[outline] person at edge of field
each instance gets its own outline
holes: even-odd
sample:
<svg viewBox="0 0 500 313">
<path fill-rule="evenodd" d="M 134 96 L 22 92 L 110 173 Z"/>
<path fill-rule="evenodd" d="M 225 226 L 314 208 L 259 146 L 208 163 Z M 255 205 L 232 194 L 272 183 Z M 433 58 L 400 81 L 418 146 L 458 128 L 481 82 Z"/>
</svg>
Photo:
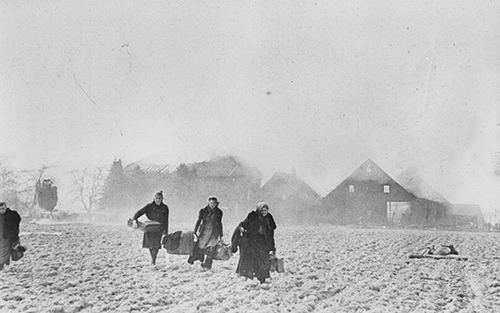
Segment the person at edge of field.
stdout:
<svg viewBox="0 0 500 313">
<path fill-rule="evenodd" d="M 246 219 L 240 223 L 233 234 L 232 247 L 233 253 L 237 249 L 234 245 L 238 245 L 240 249 L 240 256 L 236 272 L 241 276 L 252 279 L 256 277 L 261 283 L 265 283 L 266 279 L 270 277 L 270 256 L 275 254 L 276 251 L 274 237 L 274 231 L 277 227 L 273 217 L 269 212 L 269 206 L 264 202 L 260 202 L 255 210 L 249 213 Z"/>
<path fill-rule="evenodd" d="M 222 218 L 223 214 L 222 210 L 218 207 L 219 203 L 215 196 L 210 196 L 208 199 L 208 204 L 204 208 L 200 209 L 197 222 L 196 222 L 194 230 L 194 238 L 195 244 L 192 252 L 188 259 L 188 263 L 192 264 L 197 260 L 202 262 L 201 266 L 206 269 L 211 269 L 214 256 L 216 252 L 216 245 L 222 240 L 223 234 Z"/>
<path fill-rule="evenodd" d="M 11 252 L 12 250 L 17 249 L 20 243 L 19 240 L 19 226 L 21 219 L 20 215 L 14 210 L 8 208 L 5 202 L 0 202 L 0 271 L 3 270 L 4 266 L 10 264 Z"/>
<path fill-rule="evenodd" d="M 162 191 L 158 191 L 154 196 L 153 202 L 149 203 L 141 209 L 137 211 L 133 217 L 134 222 L 137 223 L 138 218 L 145 214 L 149 220 L 155 221 L 160 223 L 160 228 L 158 231 L 148 232 L 144 232 L 142 247 L 149 249 L 151 257 L 151 261 L 153 265 L 156 265 L 156 260 L 158 252 L 161 247 L 162 237 L 168 235 L 169 209 L 167 205 L 163 201 L 163 195 Z"/>
</svg>

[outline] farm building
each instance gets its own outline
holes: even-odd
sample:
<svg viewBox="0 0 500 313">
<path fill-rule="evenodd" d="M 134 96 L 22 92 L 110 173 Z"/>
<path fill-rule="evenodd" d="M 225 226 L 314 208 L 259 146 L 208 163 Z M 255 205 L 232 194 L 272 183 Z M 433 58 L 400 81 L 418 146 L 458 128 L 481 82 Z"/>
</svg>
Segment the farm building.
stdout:
<svg viewBox="0 0 500 313">
<path fill-rule="evenodd" d="M 408 224 L 412 211 L 412 205 L 415 205 L 417 197 L 408 191 L 392 178 L 373 161 L 368 159 L 348 177 L 341 182 L 336 188 L 323 198 L 322 204 L 325 209 L 333 213 L 336 223 L 343 224 L 373 223 L 376 224 Z"/>
<path fill-rule="evenodd" d="M 452 204 L 450 210 L 450 220 L 452 221 L 452 225 L 458 229 L 482 229 L 484 226 L 484 218 L 479 205 L 471 204 Z"/>
<path fill-rule="evenodd" d="M 414 202 L 412 213 L 408 222 L 409 224 L 431 226 L 450 226 L 450 212 L 451 203 L 420 177 L 419 177 L 415 171 L 406 170 L 397 177 L 398 181 L 407 190 L 417 197 L 416 204 Z"/>
<path fill-rule="evenodd" d="M 165 202 L 171 209 L 171 215 L 178 220 L 191 220 L 196 218 L 199 209 L 207 203 L 208 196 L 216 195 L 221 203 L 221 207 L 227 208 L 224 219 L 242 219 L 254 205 L 251 200 L 260 188 L 262 176 L 259 170 L 232 156 L 221 156 L 207 161 L 180 165 L 176 167 L 165 165 L 155 165 L 142 162 L 135 162 L 126 166 L 124 171 L 126 176 L 130 179 L 138 176 L 136 187 L 141 194 L 134 197 L 141 198 L 141 202 L 150 201 L 153 193 L 159 190 L 163 190 Z M 141 188 L 142 184 L 146 187 Z"/>
<path fill-rule="evenodd" d="M 180 206 L 199 209 L 201 205 L 205 205 L 208 196 L 213 195 L 217 196 L 222 206 L 230 209 L 225 212 L 225 220 L 234 219 L 242 219 L 254 205 L 251 201 L 253 195 L 259 191 L 262 178 L 262 175 L 259 170 L 253 167 L 249 166 L 241 160 L 232 156 L 216 157 L 208 161 L 189 164 L 182 164 L 172 173 L 170 184 L 174 192 L 173 197 Z"/>
<path fill-rule="evenodd" d="M 293 172 L 292 174 L 277 172 L 263 185 L 254 202 L 264 201 L 269 204 L 270 210 L 274 217 L 279 223 L 296 224 L 301 224 L 309 222 L 313 222 L 314 219 L 319 217 L 317 214 L 321 204 L 321 198 L 309 185 L 299 178 Z"/>
</svg>

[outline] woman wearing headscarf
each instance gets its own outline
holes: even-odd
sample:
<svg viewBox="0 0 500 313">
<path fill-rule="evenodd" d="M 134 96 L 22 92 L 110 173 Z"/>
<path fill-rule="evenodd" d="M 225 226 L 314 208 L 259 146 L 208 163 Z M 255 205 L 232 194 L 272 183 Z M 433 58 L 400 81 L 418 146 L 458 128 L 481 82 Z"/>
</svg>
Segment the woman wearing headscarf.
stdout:
<svg viewBox="0 0 500 313">
<path fill-rule="evenodd" d="M 19 226 L 21 219 L 20 215 L 16 211 L 8 209 L 5 202 L 0 202 L 0 270 L 2 270 L 4 266 L 10 264 L 11 253 L 12 249 L 16 249 L 19 244 Z"/>
<path fill-rule="evenodd" d="M 152 264 L 155 265 L 158 252 L 161 247 L 162 236 L 168 234 L 169 209 L 167 205 L 163 203 L 163 194 L 161 190 L 155 194 L 153 202 L 151 202 L 135 213 L 133 220 L 137 223 L 138 218 L 144 215 L 150 220 L 160 223 L 160 227 L 158 231 L 144 232 L 142 248 L 148 248 L 151 256 Z"/>
<path fill-rule="evenodd" d="M 193 251 L 188 260 L 188 263 L 192 264 L 197 260 L 202 261 L 202 268 L 210 269 L 216 252 L 216 246 L 222 239 L 223 233 L 222 220 L 223 212 L 218 206 L 219 203 L 216 197 L 212 196 L 208 198 L 208 205 L 200 210 L 199 213 L 198 219 L 195 225 L 194 232 L 195 241 L 196 241 Z"/>
<path fill-rule="evenodd" d="M 240 247 L 240 257 L 236 273 L 242 276 L 252 279 L 255 277 L 263 284 L 266 279 L 270 277 L 269 266 L 270 254 L 274 254 L 276 250 L 274 239 L 274 231 L 276 227 L 275 221 L 269 211 L 269 207 L 265 202 L 261 202 L 257 206 L 256 210 L 249 213 L 246 219 L 240 223 L 233 236 L 233 252 L 235 243 Z"/>
</svg>

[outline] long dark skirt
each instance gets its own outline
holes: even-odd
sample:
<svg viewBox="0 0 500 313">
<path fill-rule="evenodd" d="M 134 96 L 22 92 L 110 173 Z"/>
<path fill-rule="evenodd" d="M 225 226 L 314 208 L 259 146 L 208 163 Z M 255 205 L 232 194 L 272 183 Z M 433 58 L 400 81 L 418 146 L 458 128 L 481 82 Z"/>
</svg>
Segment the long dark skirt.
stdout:
<svg viewBox="0 0 500 313">
<path fill-rule="evenodd" d="M 265 238 L 261 235 L 245 235 L 241 238 L 240 245 L 240 257 L 237 269 L 236 271 L 239 275 L 253 279 L 255 276 L 261 282 L 270 277 L 269 268 L 269 253 Z"/>
<path fill-rule="evenodd" d="M 161 248 L 161 244 L 162 232 L 144 232 L 142 248 L 154 249 L 159 249 Z"/>
<path fill-rule="evenodd" d="M 0 270 L 2 269 L 4 265 L 9 265 L 10 263 L 10 250 L 11 246 L 10 242 L 6 239 L 2 238 L 0 233 Z"/>
</svg>

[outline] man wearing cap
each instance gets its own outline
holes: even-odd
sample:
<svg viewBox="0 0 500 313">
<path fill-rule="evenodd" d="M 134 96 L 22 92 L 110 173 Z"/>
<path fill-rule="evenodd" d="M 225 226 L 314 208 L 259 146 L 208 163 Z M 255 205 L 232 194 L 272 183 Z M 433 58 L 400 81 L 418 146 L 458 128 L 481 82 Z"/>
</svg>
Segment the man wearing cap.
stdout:
<svg viewBox="0 0 500 313">
<path fill-rule="evenodd" d="M 212 266 L 213 259 L 215 252 L 216 246 L 222 239 L 223 233 L 222 220 L 223 212 L 218 206 L 219 202 L 215 196 L 210 196 L 208 199 L 208 205 L 199 211 L 199 216 L 194 229 L 194 235 L 196 243 L 193 252 L 188 259 L 188 263 L 192 264 L 197 260 L 202 261 L 202 267 L 209 270 Z"/>
</svg>

